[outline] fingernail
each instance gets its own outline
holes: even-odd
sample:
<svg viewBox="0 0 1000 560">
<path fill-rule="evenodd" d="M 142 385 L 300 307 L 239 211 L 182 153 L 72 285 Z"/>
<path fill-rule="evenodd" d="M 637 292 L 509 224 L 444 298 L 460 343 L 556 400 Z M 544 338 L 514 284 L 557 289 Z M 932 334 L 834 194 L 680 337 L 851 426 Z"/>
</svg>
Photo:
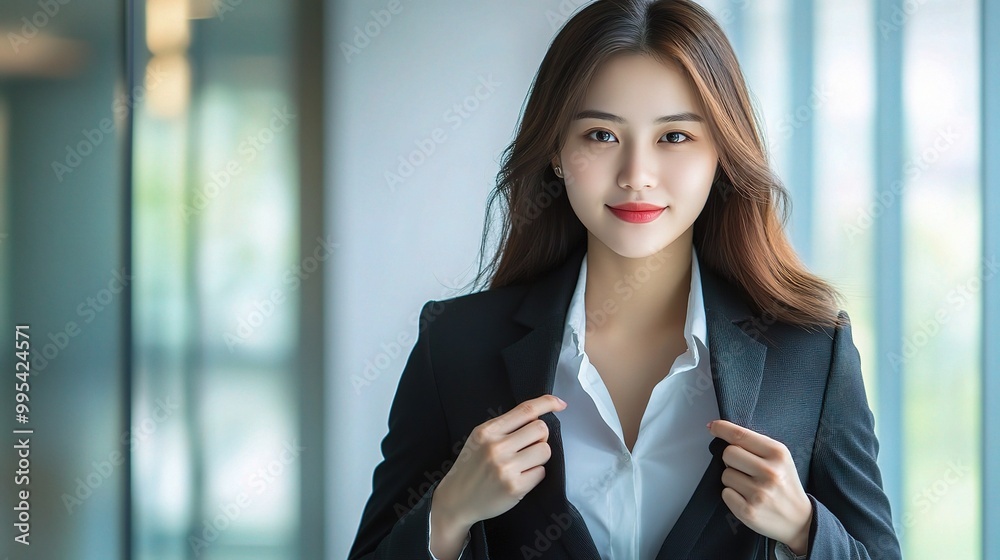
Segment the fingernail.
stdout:
<svg viewBox="0 0 1000 560">
<path fill-rule="evenodd" d="M 558 397 L 556 397 L 558 401 L 564 405 L 568 404 L 562 399 Z"/>
<path fill-rule="evenodd" d="M 712 423 L 711 421 L 707 423 L 706 427 L 710 430 L 712 425 Z"/>
</svg>

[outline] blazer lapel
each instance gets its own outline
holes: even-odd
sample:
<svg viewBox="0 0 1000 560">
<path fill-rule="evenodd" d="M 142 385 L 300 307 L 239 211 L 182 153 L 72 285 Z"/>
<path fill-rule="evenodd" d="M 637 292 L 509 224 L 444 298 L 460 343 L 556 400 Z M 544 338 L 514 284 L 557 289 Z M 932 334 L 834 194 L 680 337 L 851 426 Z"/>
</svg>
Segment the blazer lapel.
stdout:
<svg viewBox="0 0 1000 560">
<path fill-rule="evenodd" d="M 753 316 L 750 309 L 735 296 L 734 288 L 702 264 L 703 291 L 706 309 L 711 370 L 721 418 L 743 426 L 751 427 L 765 365 L 766 346 L 747 333 L 742 326 L 743 321 Z M 725 467 L 721 454 L 729 442 L 715 437 L 709 446 L 712 458 L 698 486 L 662 545 L 656 560 L 690 557 L 702 533 L 714 516 L 718 522 L 732 523 L 727 516 L 728 509 L 721 497 L 722 488 L 721 477 Z"/>
<path fill-rule="evenodd" d="M 501 351 L 507 370 L 513 395 L 517 404 L 552 392 L 568 307 L 576 282 L 586 246 L 582 241 L 564 263 L 534 283 L 513 318 L 517 322 L 532 329 L 523 337 Z M 565 459 L 559 421 L 552 412 L 539 416 L 549 427 L 548 443 L 551 449 L 551 458 L 546 464 L 546 476 L 522 501 L 530 501 L 547 523 L 568 519 L 568 523 L 557 540 L 574 560 L 601 560 L 581 513 L 568 501 L 566 492 Z"/>
<path fill-rule="evenodd" d="M 585 242 L 581 242 L 563 263 L 532 284 L 513 319 L 531 330 L 516 342 L 501 350 L 513 394 L 518 403 L 552 392 L 568 307 L 586 248 Z M 700 263 L 708 330 L 710 361 L 721 418 L 746 426 L 751 420 L 756 403 L 765 360 L 765 346 L 746 333 L 740 326 L 741 321 L 751 316 L 750 310 L 734 294 L 732 287 Z M 547 522 L 568 517 L 569 523 L 558 540 L 574 560 L 601 560 L 581 514 L 567 498 L 565 460 L 559 420 L 550 412 L 539 417 L 548 424 L 551 459 L 546 465 L 546 476 L 523 501 L 531 501 Z M 661 547 L 657 560 L 687 557 L 717 508 L 727 508 L 721 498 L 722 451 L 727 443 L 717 437 L 710 447 L 713 457 L 692 497 Z"/>
</svg>

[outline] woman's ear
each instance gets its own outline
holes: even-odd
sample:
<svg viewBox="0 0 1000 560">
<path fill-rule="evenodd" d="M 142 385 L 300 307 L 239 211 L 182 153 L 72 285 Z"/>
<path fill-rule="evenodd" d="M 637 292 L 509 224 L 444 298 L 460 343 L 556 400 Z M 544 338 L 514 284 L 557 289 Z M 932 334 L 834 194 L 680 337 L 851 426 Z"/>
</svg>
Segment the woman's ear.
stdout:
<svg viewBox="0 0 1000 560">
<path fill-rule="evenodd" d="M 561 169 L 561 165 L 557 157 L 552 159 L 551 164 L 553 171 L 558 177 L 563 178 L 564 174 L 563 170 Z"/>
</svg>

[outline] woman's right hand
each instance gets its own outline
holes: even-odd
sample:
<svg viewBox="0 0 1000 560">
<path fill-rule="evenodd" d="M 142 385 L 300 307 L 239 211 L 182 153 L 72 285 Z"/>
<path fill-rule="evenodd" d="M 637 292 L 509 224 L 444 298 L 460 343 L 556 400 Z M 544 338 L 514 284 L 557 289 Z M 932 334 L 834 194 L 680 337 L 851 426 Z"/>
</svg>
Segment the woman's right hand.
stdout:
<svg viewBox="0 0 1000 560">
<path fill-rule="evenodd" d="M 547 441 L 549 433 L 547 424 L 538 417 L 546 413 L 565 409 L 566 403 L 552 395 L 544 395 L 523 402 L 508 412 L 481 424 L 472 430 L 455 463 L 436 488 L 431 508 L 464 527 L 470 527 L 478 521 L 495 517 L 511 509 L 545 477 L 544 465 L 552 455 Z"/>
</svg>

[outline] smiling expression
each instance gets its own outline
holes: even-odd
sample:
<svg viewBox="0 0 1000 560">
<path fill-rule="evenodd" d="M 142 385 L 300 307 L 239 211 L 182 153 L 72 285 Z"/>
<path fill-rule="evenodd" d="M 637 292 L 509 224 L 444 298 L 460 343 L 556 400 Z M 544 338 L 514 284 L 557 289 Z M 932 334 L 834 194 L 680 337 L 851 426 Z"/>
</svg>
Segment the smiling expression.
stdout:
<svg viewBox="0 0 1000 560">
<path fill-rule="evenodd" d="M 561 167 L 570 205 L 591 236 L 623 257 L 640 258 L 656 253 L 683 237 L 689 244 L 693 224 L 706 203 L 718 163 L 718 156 L 702 106 L 694 88 L 680 67 L 661 62 L 647 55 L 629 53 L 614 56 L 600 67 L 584 98 L 581 111 L 574 115 L 566 132 L 566 140 L 553 164 Z M 651 212 L 628 212 L 628 203 L 644 203 L 663 210 Z"/>
</svg>

